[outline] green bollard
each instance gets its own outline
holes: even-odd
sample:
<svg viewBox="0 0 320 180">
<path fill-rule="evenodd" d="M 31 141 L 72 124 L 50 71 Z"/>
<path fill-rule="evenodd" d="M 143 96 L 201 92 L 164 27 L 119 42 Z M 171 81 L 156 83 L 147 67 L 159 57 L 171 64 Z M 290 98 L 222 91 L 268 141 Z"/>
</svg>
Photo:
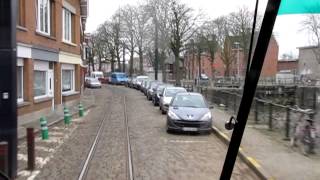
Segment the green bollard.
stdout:
<svg viewBox="0 0 320 180">
<path fill-rule="evenodd" d="M 65 125 L 69 125 L 71 121 L 71 115 L 72 114 L 68 113 L 64 115 L 64 121 Z"/>
<path fill-rule="evenodd" d="M 64 115 L 70 112 L 69 111 L 67 108 L 67 107 L 64 107 Z"/>
<path fill-rule="evenodd" d="M 80 102 L 79 107 L 79 117 L 83 117 L 84 115 L 84 109 L 82 104 Z"/>
<path fill-rule="evenodd" d="M 42 140 L 46 140 L 49 139 L 48 129 L 47 125 L 47 121 L 45 117 L 41 117 L 40 119 L 41 131 Z"/>
</svg>

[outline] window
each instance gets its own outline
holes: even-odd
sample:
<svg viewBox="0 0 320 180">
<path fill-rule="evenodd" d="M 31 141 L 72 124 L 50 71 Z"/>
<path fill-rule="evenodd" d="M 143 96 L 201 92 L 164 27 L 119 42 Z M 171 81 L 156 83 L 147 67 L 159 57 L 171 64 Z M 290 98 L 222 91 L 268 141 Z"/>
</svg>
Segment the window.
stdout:
<svg viewBox="0 0 320 180">
<path fill-rule="evenodd" d="M 50 0 L 38 0 L 37 23 L 37 29 L 38 31 L 47 35 L 50 35 L 50 4 Z"/>
<path fill-rule="evenodd" d="M 34 96 L 35 98 L 39 98 L 47 95 L 47 71 L 41 71 L 38 70 L 34 71 Z"/>
<path fill-rule="evenodd" d="M 17 66 L 17 101 L 19 102 L 23 102 L 23 66 Z"/>
<path fill-rule="evenodd" d="M 72 70 L 62 70 L 62 92 L 74 91 L 72 90 L 74 90 L 74 71 Z"/>
<path fill-rule="evenodd" d="M 68 10 L 64 8 L 63 11 L 62 18 L 63 16 L 63 41 L 68 42 L 70 43 L 74 41 L 73 32 L 73 16 L 74 16 L 71 11 Z"/>
<path fill-rule="evenodd" d="M 19 26 L 25 27 L 25 0 L 19 0 L 18 2 L 18 6 L 17 13 L 18 11 L 17 18 L 17 22 Z"/>
</svg>

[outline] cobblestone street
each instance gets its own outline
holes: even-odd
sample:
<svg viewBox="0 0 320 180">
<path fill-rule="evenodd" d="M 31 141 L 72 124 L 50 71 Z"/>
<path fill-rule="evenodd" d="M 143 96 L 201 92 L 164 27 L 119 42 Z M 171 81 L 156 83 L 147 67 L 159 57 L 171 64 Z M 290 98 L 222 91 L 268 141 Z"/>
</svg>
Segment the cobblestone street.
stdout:
<svg viewBox="0 0 320 180">
<path fill-rule="evenodd" d="M 212 179 L 219 179 L 220 174 L 226 153 L 227 147 L 224 143 L 213 134 L 206 135 L 182 134 L 168 134 L 165 129 L 166 120 L 166 116 L 162 115 L 158 108 L 153 106 L 151 102 L 146 100 L 146 97 L 138 91 L 120 86 L 112 86 L 108 85 L 100 89 L 88 89 L 85 91 L 93 91 L 96 99 L 95 108 L 91 109 L 87 116 L 82 119 L 72 123 L 70 129 L 64 130 L 69 134 L 67 138 L 63 136 L 60 139 L 63 143 L 58 146 L 47 142 L 42 149 L 36 149 L 36 156 L 45 156 L 41 158 L 51 157 L 41 166 L 37 165 L 37 169 L 36 173 L 28 174 L 23 169 L 26 163 L 22 158 L 20 161 L 20 175 L 18 179 L 26 179 L 33 176 L 36 179 L 77 179 L 100 123 L 105 113 L 107 118 L 102 129 L 102 135 L 92 158 L 87 175 L 87 179 L 108 179 L 123 180 L 127 179 L 127 157 L 123 102 L 125 97 L 127 106 L 127 113 L 132 154 L 133 174 L 135 179 L 151 180 L 156 179 L 162 180 L 187 179 L 197 179 L 201 180 Z M 249 180 L 258 178 L 248 166 L 238 159 L 234 170 L 232 179 L 244 179 Z M 45 155 L 41 152 L 48 146 L 52 146 L 52 153 L 48 152 Z M 23 153 L 23 143 L 18 153 Z"/>
</svg>

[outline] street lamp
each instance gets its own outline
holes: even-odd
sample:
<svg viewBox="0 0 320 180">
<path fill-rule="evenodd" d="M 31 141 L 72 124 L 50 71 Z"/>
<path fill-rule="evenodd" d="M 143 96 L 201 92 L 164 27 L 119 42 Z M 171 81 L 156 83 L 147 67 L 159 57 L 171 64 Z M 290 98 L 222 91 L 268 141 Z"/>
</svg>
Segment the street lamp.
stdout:
<svg viewBox="0 0 320 180">
<path fill-rule="evenodd" d="M 234 44 L 237 49 L 237 75 L 238 81 L 240 78 L 240 62 L 239 64 L 240 58 L 240 43 L 239 42 L 235 42 Z"/>
</svg>

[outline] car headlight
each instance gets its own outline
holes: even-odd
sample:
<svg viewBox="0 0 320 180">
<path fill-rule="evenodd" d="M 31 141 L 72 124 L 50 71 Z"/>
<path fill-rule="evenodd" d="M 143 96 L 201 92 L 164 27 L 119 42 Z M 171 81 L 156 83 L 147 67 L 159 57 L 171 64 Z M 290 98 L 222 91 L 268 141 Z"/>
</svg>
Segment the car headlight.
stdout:
<svg viewBox="0 0 320 180">
<path fill-rule="evenodd" d="M 172 119 L 175 120 L 179 120 L 180 119 L 174 112 L 170 111 L 169 110 L 167 115 Z"/>
<path fill-rule="evenodd" d="M 201 120 L 204 121 L 210 121 L 212 117 L 211 112 L 207 112 L 206 114 L 202 116 Z"/>
</svg>

